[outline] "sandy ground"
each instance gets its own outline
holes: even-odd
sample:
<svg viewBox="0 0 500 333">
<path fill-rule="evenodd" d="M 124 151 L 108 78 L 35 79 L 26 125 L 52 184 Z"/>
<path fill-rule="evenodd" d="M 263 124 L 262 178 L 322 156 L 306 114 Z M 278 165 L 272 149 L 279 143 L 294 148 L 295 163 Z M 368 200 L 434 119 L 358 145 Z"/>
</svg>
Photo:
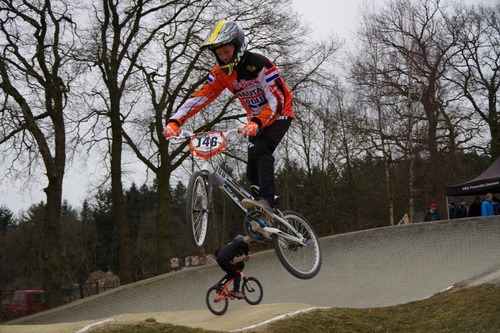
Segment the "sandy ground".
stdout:
<svg viewBox="0 0 500 333">
<path fill-rule="evenodd" d="M 205 306 L 205 293 L 222 275 L 220 269 L 214 264 L 160 276 L 128 285 L 94 296 L 75 301 L 64 306 L 22 318 L 0 325 L 0 333 L 81 333 L 89 331 L 90 325 L 106 322 L 133 322 L 153 318 L 157 321 L 212 330 L 236 331 L 301 311 L 319 307 L 356 308 L 381 307 L 407 303 L 425 298 L 456 285 L 474 285 L 488 283 L 500 283 L 500 217 L 485 217 L 388 227 L 328 237 L 321 239 L 323 265 L 320 273 L 312 280 L 300 280 L 290 275 L 281 265 L 273 252 L 255 253 L 247 264 L 246 273 L 259 279 L 264 289 L 264 298 L 261 304 L 252 307 L 243 301 L 231 301 L 227 314 L 215 317 Z"/>
<path fill-rule="evenodd" d="M 142 321 L 152 318 L 159 322 L 192 327 L 202 328 L 208 330 L 234 331 L 252 327 L 271 320 L 278 320 L 302 311 L 306 311 L 317 308 L 310 305 L 302 304 L 264 304 L 266 305 L 255 306 L 250 308 L 246 307 L 240 307 L 232 310 L 230 315 L 216 316 L 206 310 L 146 313 L 124 314 L 98 320 L 91 320 L 78 322 L 40 325 L 8 325 L 0 326 L 0 332 L 5 333 L 77 333 L 89 332 L 94 327 L 111 323 L 128 323 Z"/>
</svg>

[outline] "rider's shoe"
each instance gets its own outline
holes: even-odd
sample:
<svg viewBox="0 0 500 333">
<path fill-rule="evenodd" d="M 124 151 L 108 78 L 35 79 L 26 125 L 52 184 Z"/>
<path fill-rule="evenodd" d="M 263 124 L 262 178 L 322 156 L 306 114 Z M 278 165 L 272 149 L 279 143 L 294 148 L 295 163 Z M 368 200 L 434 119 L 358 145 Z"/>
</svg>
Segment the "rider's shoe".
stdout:
<svg viewBox="0 0 500 333">
<path fill-rule="evenodd" d="M 240 292 L 236 291 L 233 290 L 232 292 L 232 296 L 233 296 L 238 299 L 244 299 L 245 297 L 245 295 Z"/>
<path fill-rule="evenodd" d="M 259 198 L 258 200 L 254 200 L 245 198 L 241 202 L 244 208 L 245 208 L 252 214 L 256 212 L 262 214 L 261 218 L 265 220 L 272 221 L 273 217 L 273 213 L 272 208 L 268 201 L 267 200 L 263 198 Z"/>
<path fill-rule="evenodd" d="M 252 196 L 254 200 L 258 200 L 260 197 L 260 189 L 258 185 L 251 185 L 250 187 L 250 191 Z"/>
</svg>

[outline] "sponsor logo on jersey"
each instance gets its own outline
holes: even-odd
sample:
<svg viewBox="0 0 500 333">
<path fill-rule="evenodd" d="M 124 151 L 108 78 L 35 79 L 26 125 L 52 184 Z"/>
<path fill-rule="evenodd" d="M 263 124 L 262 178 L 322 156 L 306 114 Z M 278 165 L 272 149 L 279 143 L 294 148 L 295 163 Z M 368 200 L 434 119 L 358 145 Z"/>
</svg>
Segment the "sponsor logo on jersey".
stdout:
<svg viewBox="0 0 500 333">
<path fill-rule="evenodd" d="M 260 95 L 262 96 L 257 96 L 254 98 L 245 99 L 244 101 L 247 105 L 247 106 L 254 111 L 252 111 L 253 117 L 257 115 L 261 112 L 261 108 L 267 104 L 268 102 L 267 97 L 266 99 L 265 95 Z"/>
<path fill-rule="evenodd" d="M 259 83 L 257 79 L 252 79 L 254 80 L 243 80 L 232 82 L 231 84 L 234 90 L 237 91 L 247 88 L 251 86 L 258 86 Z"/>
<path fill-rule="evenodd" d="M 257 88 L 250 89 L 244 90 L 237 92 L 237 95 L 242 98 L 247 97 L 255 97 L 255 96 L 263 94 L 264 92 L 262 89 L 257 87 Z"/>
<path fill-rule="evenodd" d="M 262 106 L 267 104 L 267 99 L 264 90 L 258 87 L 251 86 L 253 87 L 235 92 L 238 96 L 250 109 L 254 110 L 258 109 L 259 111 Z"/>
</svg>

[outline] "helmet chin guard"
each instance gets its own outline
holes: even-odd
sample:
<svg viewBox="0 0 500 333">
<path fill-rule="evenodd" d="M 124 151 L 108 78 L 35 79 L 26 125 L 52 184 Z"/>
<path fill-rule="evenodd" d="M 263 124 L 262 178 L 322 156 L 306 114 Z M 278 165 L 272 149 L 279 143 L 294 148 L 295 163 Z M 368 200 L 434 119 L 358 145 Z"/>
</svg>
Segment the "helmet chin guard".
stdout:
<svg viewBox="0 0 500 333">
<path fill-rule="evenodd" d="M 233 58 L 230 63 L 225 64 L 221 65 L 221 63 L 218 59 L 219 66 L 229 77 L 233 72 L 235 68 L 238 64 L 239 63 L 238 59 L 234 58 Z"/>
</svg>

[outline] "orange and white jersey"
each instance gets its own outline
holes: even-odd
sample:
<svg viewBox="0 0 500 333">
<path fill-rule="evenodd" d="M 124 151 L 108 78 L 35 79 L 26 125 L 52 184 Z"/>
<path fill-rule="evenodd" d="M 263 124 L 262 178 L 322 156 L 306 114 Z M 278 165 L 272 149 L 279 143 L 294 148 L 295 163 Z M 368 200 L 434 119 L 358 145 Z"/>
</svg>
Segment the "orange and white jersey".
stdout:
<svg viewBox="0 0 500 333">
<path fill-rule="evenodd" d="M 286 117 L 295 118 L 292 102 L 292 93 L 280 75 L 275 65 L 263 55 L 247 52 L 235 71 L 229 76 L 222 71 L 219 66 L 215 65 L 201 89 L 192 94 L 169 120 L 178 122 L 181 126 L 191 117 L 217 98 L 225 88 L 232 92 L 240 101 L 247 113 L 248 120 L 254 121 L 262 128 L 267 127 L 280 117 Z"/>
</svg>

